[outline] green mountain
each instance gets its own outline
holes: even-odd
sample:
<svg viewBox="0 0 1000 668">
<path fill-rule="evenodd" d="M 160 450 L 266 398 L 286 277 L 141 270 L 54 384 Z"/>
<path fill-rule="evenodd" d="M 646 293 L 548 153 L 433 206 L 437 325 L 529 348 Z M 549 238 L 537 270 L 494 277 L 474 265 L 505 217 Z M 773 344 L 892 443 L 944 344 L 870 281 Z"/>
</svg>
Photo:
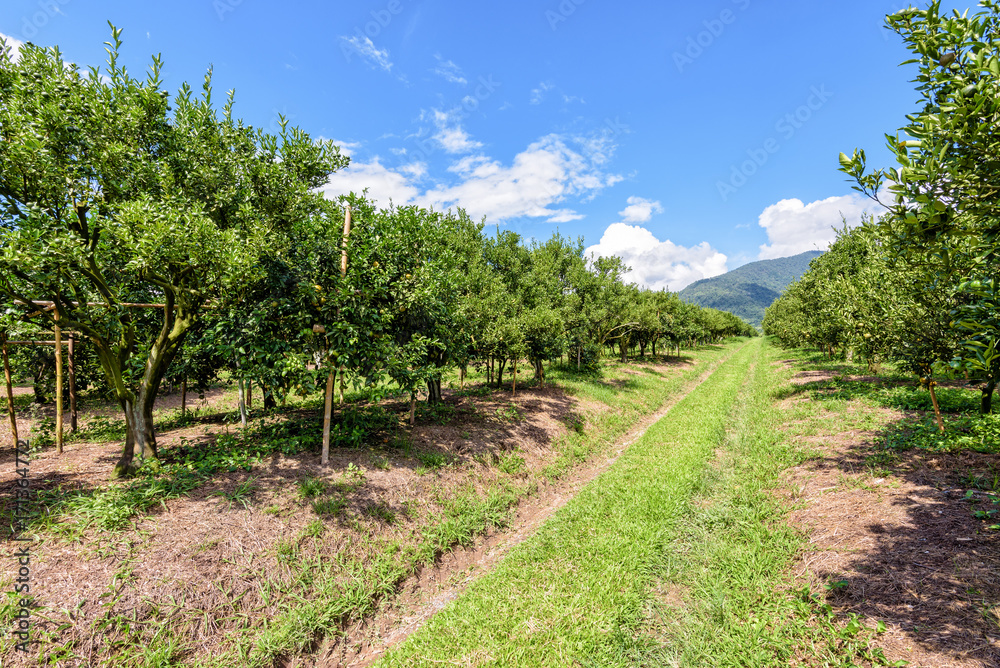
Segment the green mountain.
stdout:
<svg viewBox="0 0 1000 668">
<path fill-rule="evenodd" d="M 758 327 L 761 323 L 765 310 L 785 289 L 790 283 L 798 279 L 808 270 L 811 260 L 821 255 L 824 251 L 808 251 L 795 256 L 752 262 L 716 277 L 700 280 L 679 291 L 680 298 L 685 301 L 733 313 Z"/>
</svg>

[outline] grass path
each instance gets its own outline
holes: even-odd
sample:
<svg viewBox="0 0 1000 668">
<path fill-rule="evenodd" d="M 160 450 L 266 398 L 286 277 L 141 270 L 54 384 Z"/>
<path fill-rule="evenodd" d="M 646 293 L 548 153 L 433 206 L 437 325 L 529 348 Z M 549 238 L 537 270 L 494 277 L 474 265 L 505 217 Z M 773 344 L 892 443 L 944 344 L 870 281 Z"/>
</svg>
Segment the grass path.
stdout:
<svg viewBox="0 0 1000 668">
<path fill-rule="evenodd" d="M 765 346 L 761 338 L 746 344 L 625 452 L 614 465 L 548 521 L 533 538 L 512 551 L 496 570 L 470 586 L 470 590 L 377 664 L 381 666 L 454 665 L 550 666 L 557 665 L 630 665 L 635 655 L 635 633 L 643 627 L 649 594 L 659 575 L 662 558 L 678 534 L 678 519 L 687 511 L 692 494 L 700 487 L 707 461 L 725 440 L 726 426 L 740 390 Z"/>
</svg>

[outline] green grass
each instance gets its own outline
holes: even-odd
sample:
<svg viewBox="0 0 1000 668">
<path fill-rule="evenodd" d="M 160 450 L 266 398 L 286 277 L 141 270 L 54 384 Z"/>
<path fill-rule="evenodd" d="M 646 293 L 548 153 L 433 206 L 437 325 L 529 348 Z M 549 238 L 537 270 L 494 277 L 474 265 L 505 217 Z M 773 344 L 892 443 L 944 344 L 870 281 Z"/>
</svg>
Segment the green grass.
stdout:
<svg viewBox="0 0 1000 668">
<path fill-rule="evenodd" d="M 799 656 L 813 656 L 819 664 L 833 666 L 884 665 L 884 657 L 870 643 L 886 626 L 838 617 L 821 594 L 793 587 L 787 574 L 803 540 L 784 522 L 786 514 L 769 491 L 780 484 L 778 474 L 804 456 L 783 441 L 777 426 L 786 418 L 773 406 L 787 379 L 772 363 L 782 356 L 759 339 L 744 348 L 673 409 L 625 453 L 613 467 L 583 491 L 488 575 L 382 660 L 379 666 L 430 666 L 445 663 L 491 666 L 786 666 Z M 826 420 L 813 406 L 812 416 Z M 842 584 L 831 582 L 830 593 Z"/>
<path fill-rule="evenodd" d="M 378 664 L 386 666 L 436 665 L 445 662 L 506 666 L 621 665 L 623 647 L 642 622 L 642 611 L 662 554 L 678 530 L 677 524 L 702 476 L 705 462 L 722 439 L 728 414 L 761 341 L 755 341 L 740 350 L 623 454 L 615 466 L 590 485 L 546 523 L 533 538 L 512 552 L 495 571 L 473 584 L 467 592 Z M 603 436 L 621 426 L 625 418 L 605 415 L 597 420 Z M 622 390 L 610 383 L 594 387 L 587 393 L 609 399 Z M 640 392 L 635 399 L 657 402 Z M 654 378 L 645 374 L 634 381 L 641 386 L 642 378 Z M 649 403 L 640 410 L 651 411 Z"/>
<path fill-rule="evenodd" d="M 350 464 L 340 482 L 305 479 L 298 483 L 299 507 L 312 516 L 298 539 L 275 546 L 283 574 L 262 574 L 258 583 L 268 615 L 250 614 L 238 625 L 216 619 L 227 635 L 226 649 L 196 665 L 228 665 L 269 666 L 276 660 L 312 650 L 323 636 L 340 634 L 346 625 L 370 613 L 422 564 L 432 563 L 455 546 L 468 545 L 485 532 L 505 525 L 516 502 L 537 490 L 539 478 L 528 470 L 521 455 L 510 452 L 492 461 L 502 479 L 478 491 L 472 487 L 454 497 L 435 498 L 435 508 L 408 537 L 394 541 L 370 537 L 347 507 L 347 494 L 367 484 L 364 468 Z M 109 488 L 68 493 L 56 490 L 40 494 L 40 506 L 46 508 L 45 528 L 79 537 L 86 527 L 95 525 L 110 532 L 128 532 L 134 516 L 151 512 L 196 487 L 210 482 L 214 473 L 252 470 L 273 452 L 297 453 L 316 447 L 316 426 L 295 419 L 275 424 L 252 423 L 250 429 L 220 435 L 215 441 L 165 449 L 162 463 L 133 481 L 116 482 Z M 615 409 L 568 415 L 569 433 L 551 445 L 554 459 L 543 475 L 555 479 L 596 453 L 605 452 L 640 419 L 658 409 L 711 366 L 731 356 L 740 343 L 706 347 L 692 353 L 680 368 L 665 374 L 627 374 L 615 363 L 608 363 L 600 373 L 577 373 L 570 367 L 553 367 L 547 371 L 547 382 L 563 387 L 569 395 L 587 401 L 606 403 Z M 129 649 L 107 661 L 123 660 L 122 665 L 155 665 L 191 656 L 179 617 L 173 621 L 149 620 L 141 639 L 146 643 L 155 635 L 164 643 L 163 650 L 144 655 Z M 366 434 L 383 434 L 408 456 L 411 445 L 406 432 L 395 430 L 380 410 L 358 411 L 341 444 L 351 444 L 350 430 L 359 429 Z M 332 558 L 320 555 L 332 522 L 355 527 L 344 550 Z M 368 522 L 399 523 L 401 517 L 414 518 L 409 501 L 399 508 L 376 504 L 365 510 Z M 221 496 L 230 503 L 249 504 L 260 481 L 250 478 Z M 108 621 L 107 632 L 118 638 L 132 637 L 131 621 L 120 616 Z M 428 467 L 463 466 L 460 461 L 441 461 L 432 454 L 415 452 Z M 521 420 L 520 412 L 506 404 L 495 417 L 505 421 Z M 303 511 L 273 505 L 263 509 L 267 514 L 284 515 Z M 442 412 L 424 417 L 442 422 L 452 417 Z M 110 432 L 116 424 L 96 425 Z M 54 656 L 54 644 L 44 656 Z"/>
<path fill-rule="evenodd" d="M 425 524 L 416 543 L 404 544 L 373 542 L 367 545 L 368 558 L 343 558 L 337 562 L 304 560 L 297 565 L 299 575 L 291 587 L 274 582 L 274 590 L 282 592 L 289 605 L 258 628 L 243 634 L 247 642 L 237 655 L 240 665 L 269 666 L 276 658 L 309 651 L 322 636 L 339 633 L 345 625 L 373 611 L 381 600 L 393 594 L 401 581 L 421 565 L 430 564 L 451 548 L 472 544 L 476 537 L 491 529 L 505 527 L 512 508 L 536 487 L 536 482 L 530 479 L 516 483 L 503 481 L 479 493 L 471 489 L 456 498 L 444 501 L 441 510 Z M 661 377 L 647 374 L 633 384 L 595 383 L 593 376 L 555 371 L 550 377 L 571 394 L 584 399 L 609 401 L 616 409 L 598 417 L 586 417 L 586 434 L 582 428 L 555 444 L 560 471 L 609 446 L 639 419 L 655 410 L 713 364 L 728 357 L 741 343 L 698 350 L 696 361 L 679 372 Z M 497 460 L 498 464 L 520 475 L 523 458 L 510 454 Z M 369 516 L 387 522 L 396 519 L 391 510 L 377 506 L 369 510 Z M 446 464 L 431 453 L 418 453 L 422 464 L 429 467 Z M 338 499 L 318 499 L 319 503 L 337 503 Z M 324 487 L 313 496 L 318 497 L 326 492 Z"/>
<path fill-rule="evenodd" d="M 803 540 L 785 522 L 787 514 L 769 491 L 780 485 L 778 474 L 807 455 L 785 442 L 777 427 L 790 417 L 774 408 L 774 400 L 787 390 L 786 374 L 773 372 L 772 362 L 786 353 L 766 349 L 752 370 L 728 423 L 724 442 L 712 466 L 705 469 L 695 497 L 677 526 L 678 532 L 653 564 L 659 590 L 673 592 L 673 597 L 650 597 L 641 633 L 629 635 L 619 646 L 622 665 L 737 666 L 787 666 L 798 656 L 809 656 L 820 666 L 854 666 L 861 660 L 883 666 L 880 652 L 870 647 L 874 633 L 856 618 L 840 619 L 825 601 L 825 594 L 795 587 L 787 575 Z M 829 405 L 810 403 L 796 415 L 838 430 L 847 418 L 846 403 L 831 411 Z M 826 592 L 832 595 L 844 584 L 831 581 Z"/>
</svg>

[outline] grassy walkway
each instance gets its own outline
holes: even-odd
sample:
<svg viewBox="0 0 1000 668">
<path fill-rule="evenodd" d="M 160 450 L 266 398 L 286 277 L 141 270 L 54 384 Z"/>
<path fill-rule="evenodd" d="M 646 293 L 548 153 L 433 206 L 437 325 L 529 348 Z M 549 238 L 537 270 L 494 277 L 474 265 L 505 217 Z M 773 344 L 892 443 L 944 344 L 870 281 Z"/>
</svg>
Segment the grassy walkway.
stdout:
<svg viewBox="0 0 1000 668">
<path fill-rule="evenodd" d="M 734 405 L 764 347 L 763 339 L 750 341 L 621 456 L 616 465 L 588 487 L 556 515 L 533 538 L 516 550 L 492 573 L 472 585 L 465 595 L 433 618 L 425 627 L 381 661 L 380 666 L 453 665 L 551 666 L 560 665 L 630 665 L 637 658 L 636 635 L 645 625 L 650 591 L 661 575 L 663 559 L 679 533 L 678 520 L 688 509 L 691 497 L 701 485 L 707 461 L 724 441 Z"/>
</svg>

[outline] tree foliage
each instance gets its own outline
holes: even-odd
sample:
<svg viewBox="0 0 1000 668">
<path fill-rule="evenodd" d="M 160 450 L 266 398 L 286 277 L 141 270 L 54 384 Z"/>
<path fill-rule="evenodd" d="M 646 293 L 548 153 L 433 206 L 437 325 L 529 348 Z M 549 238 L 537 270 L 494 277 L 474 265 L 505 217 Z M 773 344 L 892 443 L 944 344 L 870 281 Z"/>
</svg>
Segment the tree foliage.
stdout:
<svg viewBox="0 0 1000 668">
<path fill-rule="evenodd" d="M 329 200 L 319 191 L 332 172 L 348 165 L 338 148 L 283 123 L 277 136 L 253 128 L 234 117 L 232 91 L 220 111 L 214 104 L 210 70 L 198 93 L 185 84 L 173 98 L 161 87 L 161 58 L 155 57 L 145 80 L 135 79 L 118 64 L 121 32 L 113 28 L 106 70 L 81 73 L 55 50 L 26 45 L 16 61 L 5 47 L 0 58 L 0 288 L 6 319 L 39 330 L 56 324 L 82 333 L 99 363 L 107 386 L 126 414 L 127 438 L 115 473 L 128 476 L 138 467 L 133 458 L 157 459 L 152 407 L 163 379 L 204 386 L 224 371 L 241 385 L 254 381 L 272 404 L 291 392 L 313 392 L 329 374 L 370 389 L 393 385 L 413 397 L 425 386 L 428 402 L 441 401 L 441 377 L 449 368 L 478 365 L 498 388 L 521 360 L 528 360 L 540 385 L 547 362 L 563 357 L 580 368 L 596 369 L 605 350 L 617 349 L 621 357 L 666 343 L 670 349 L 755 333 L 752 327 L 733 315 L 682 303 L 676 295 L 625 284 L 626 265 L 617 257 L 585 258 L 583 242 L 555 234 L 548 241 L 527 243 L 514 232 L 498 229 L 491 235 L 462 211 L 444 213 L 413 206 L 376 208 L 362 193 Z M 53 301 L 54 309 L 38 309 L 32 301 Z M 163 304 L 157 309 L 133 308 L 132 303 Z M 345 237 L 344 219 L 349 214 L 354 224 Z"/>
</svg>

